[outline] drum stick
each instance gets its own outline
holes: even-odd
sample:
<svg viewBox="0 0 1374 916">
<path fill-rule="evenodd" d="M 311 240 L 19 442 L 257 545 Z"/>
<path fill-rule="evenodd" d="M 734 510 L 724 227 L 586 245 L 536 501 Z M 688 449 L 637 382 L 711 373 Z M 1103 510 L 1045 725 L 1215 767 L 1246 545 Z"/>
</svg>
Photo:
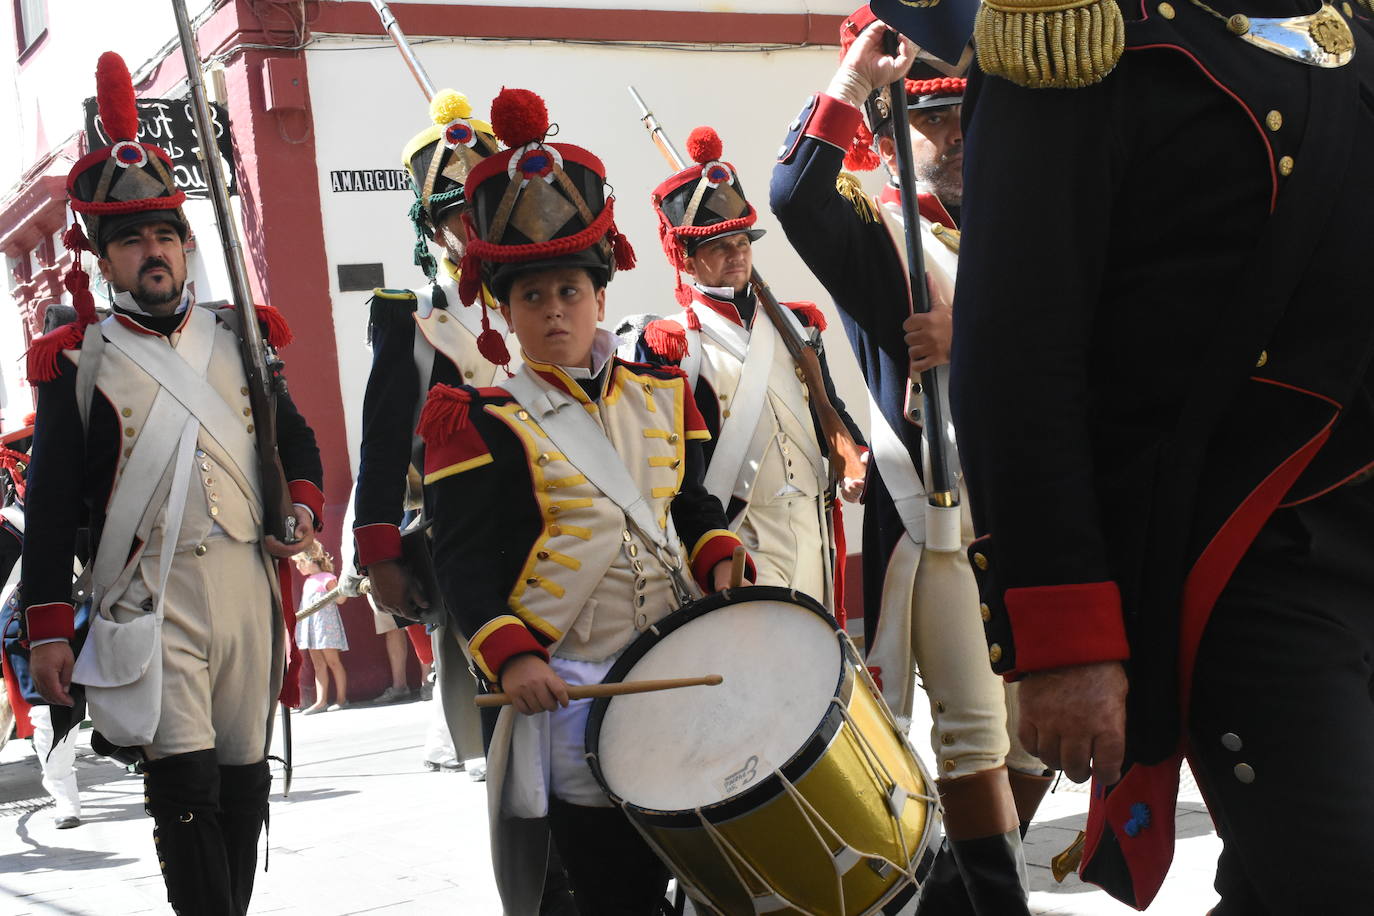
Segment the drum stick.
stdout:
<svg viewBox="0 0 1374 916">
<path fill-rule="evenodd" d="M 740 588 L 743 582 L 747 555 L 745 548 L 741 545 L 736 547 L 732 552 L 729 589 Z"/>
<path fill-rule="evenodd" d="M 587 685 L 569 685 L 568 690 L 569 699 L 574 700 L 588 698 L 609 697 L 694 686 L 715 686 L 723 683 L 723 676 L 716 674 L 698 677 L 669 679 L 655 679 L 636 681 Z M 475 705 L 480 708 L 501 706 L 511 703 L 510 697 L 504 693 L 493 693 L 476 696 Z"/>
</svg>

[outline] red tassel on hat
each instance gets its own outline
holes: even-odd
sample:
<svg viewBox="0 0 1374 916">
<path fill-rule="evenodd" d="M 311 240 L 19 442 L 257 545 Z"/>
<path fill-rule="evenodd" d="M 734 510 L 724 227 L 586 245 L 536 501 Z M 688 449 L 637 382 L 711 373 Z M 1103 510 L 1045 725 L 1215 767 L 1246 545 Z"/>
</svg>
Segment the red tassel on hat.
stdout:
<svg viewBox="0 0 1374 916">
<path fill-rule="evenodd" d="M 71 293 L 73 305 L 77 315 L 77 323 L 83 326 L 95 323 L 98 319 L 95 309 L 94 299 L 89 289 L 89 277 L 77 261 L 64 276 L 63 280 L 65 288 Z"/>
<path fill-rule="evenodd" d="M 93 247 L 79 224 L 75 222 L 62 234 L 62 243 L 66 249 L 73 252 L 88 251 L 94 251 Z"/>
<path fill-rule="evenodd" d="M 690 133 L 686 142 L 686 150 L 693 161 L 699 164 L 703 164 L 717 160 L 722 156 L 723 144 L 717 132 L 709 126 L 699 126 Z"/>
<path fill-rule="evenodd" d="M 469 408 L 472 396 L 469 390 L 440 383 L 431 388 L 417 423 L 416 433 L 428 443 L 441 443 L 468 423 Z"/>
<path fill-rule="evenodd" d="M 627 237 L 623 234 L 612 224 L 610 235 L 612 242 L 615 264 L 617 270 L 630 270 L 636 266 L 636 256 L 633 248 Z"/>
<path fill-rule="evenodd" d="M 873 135 L 866 125 L 860 123 L 843 160 L 845 168 L 854 171 L 870 171 L 876 169 L 881 163 L 881 159 L 872 148 L 874 139 Z"/>
<path fill-rule="evenodd" d="M 514 149 L 535 141 L 544 139 L 549 129 L 549 118 L 544 99 L 529 90 L 503 87 L 491 106 L 491 123 L 495 134 L 509 148 Z"/>
<path fill-rule="evenodd" d="M 281 349 L 293 342 L 294 336 L 284 316 L 275 307 L 260 304 L 255 306 L 258 321 L 267 326 L 267 341 L 274 349 Z"/>
<path fill-rule="evenodd" d="M 107 51 L 101 55 L 98 61 L 96 73 L 97 98 L 100 117 L 105 131 L 112 141 L 137 140 L 138 120 L 136 100 L 129 71 L 122 57 L 115 52 Z"/>
<path fill-rule="evenodd" d="M 487 361 L 497 366 L 506 367 L 510 361 L 510 355 L 502 335 L 495 331 L 490 325 L 488 310 L 485 304 L 481 304 L 481 322 L 483 329 L 477 340 L 478 351 Z"/>
<path fill-rule="evenodd" d="M 657 319 L 646 326 L 643 333 L 643 340 L 653 352 L 671 362 L 680 362 L 688 353 L 688 343 L 685 330 L 678 322 L 668 319 Z"/>
</svg>

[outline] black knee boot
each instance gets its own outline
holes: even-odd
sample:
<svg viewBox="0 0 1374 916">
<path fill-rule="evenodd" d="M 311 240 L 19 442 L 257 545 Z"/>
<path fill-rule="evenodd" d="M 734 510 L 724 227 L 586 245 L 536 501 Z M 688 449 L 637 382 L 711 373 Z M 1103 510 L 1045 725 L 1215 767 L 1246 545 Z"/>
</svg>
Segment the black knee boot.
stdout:
<svg viewBox="0 0 1374 916">
<path fill-rule="evenodd" d="M 184 916 L 238 916 L 232 897 L 227 856 L 217 812 L 220 792 L 220 773 L 214 750 L 203 750 L 150 761 L 145 764 L 145 810 L 154 820 L 154 841 L 170 904 L 175 912 Z"/>
<path fill-rule="evenodd" d="M 1015 916 L 1029 913 L 1017 812 L 1004 766 L 954 779 L 936 781 L 945 813 L 946 835 L 927 880 L 923 885 L 917 911 L 918 916 Z"/>
<path fill-rule="evenodd" d="M 220 825 L 226 851 L 230 888 L 236 913 L 246 914 L 253 889 L 257 859 L 257 847 L 268 813 L 268 799 L 271 783 L 271 777 L 267 760 L 252 764 L 220 767 Z"/>
</svg>

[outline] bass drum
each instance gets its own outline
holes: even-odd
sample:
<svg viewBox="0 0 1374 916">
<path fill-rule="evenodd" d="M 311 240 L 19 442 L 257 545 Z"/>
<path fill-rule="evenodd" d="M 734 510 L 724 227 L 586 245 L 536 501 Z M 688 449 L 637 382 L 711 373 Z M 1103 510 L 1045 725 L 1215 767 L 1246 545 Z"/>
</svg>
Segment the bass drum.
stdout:
<svg viewBox="0 0 1374 916">
<path fill-rule="evenodd" d="M 592 705 L 586 733 L 587 758 L 598 781 L 673 872 L 701 912 L 724 914 L 796 913 L 835 916 L 896 913 L 914 897 L 929 865 L 940 814 L 930 780 L 874 686 L 853 644 L 819 603 L 804 595 L 778 587 L 746 587 L 719 593 L 681 608 L 634 641 L 607 675 L 607 683 L 719 673 L 724 684 L 597 699 Z"/>
</svg>

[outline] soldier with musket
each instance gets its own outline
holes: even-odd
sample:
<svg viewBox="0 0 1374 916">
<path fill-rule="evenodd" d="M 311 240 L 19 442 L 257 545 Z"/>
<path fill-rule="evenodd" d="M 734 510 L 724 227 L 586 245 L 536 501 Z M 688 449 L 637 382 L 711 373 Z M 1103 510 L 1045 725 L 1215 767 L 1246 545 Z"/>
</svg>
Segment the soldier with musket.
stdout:
<svg viewBox="0 0 1374 916">
<path fill-rule="evenodd" d="M 278 315 L 260 308 L 264 326 L 244 328 L 235 310 L 197 307 L 186 284 L 186 221 L 165 151 L 137 140 L 138 120 L 128 70 L 117 54 L 105 54 L 96 73 L 101 119 L 113 145 L 94 150 L 77 162 L 68 178 L 69 197 L 88 231 L 68 230 L 69 246 L 88 245 L 113 293 L 111 316 L 99 322 L 79 262 L 67 277 L 79 320 L 37 339 L 29 355 L 29 379 L 37 386 L 38 403 L 28 487 L 22 578 L 32 675 L 44 700 L 70 706 L 73 690 L 84 690 L 99 749 L 125 760 L 141 760 L 158 858 L 173 909 L 188 914 L 241 914 L 247 911 L 271 779 L 265 757 L 288 644 L 276 561 L 309 545 L 322 517 L 321 465 L 313 434 L 282 388 L 276 394 L 277 448 L 289 482 L 298 540 L 288 543 L 266 535 L 255 419 L 238 335 L 266 331 L 274 344 L 285 344 L 288 331 Z M 79 658 L 73 656 L 73 550 L 77 529 L 88 523 L 94 547 L 91 626 Z"/>
<path fill-rule="evenodd" d="M 1150 904 L 1171 860 L 1180 761 L 1187 756 L 1225 844 L 1217 869 L 1218 914 L 1365 913 L 1374 897 L 1374 796 L 1367 779 L 1374 766 L 1374 486 L 1368 479 L 1374 460 L 1374 264 L 1368 253 L 1374 226 L 1374 50 L 1369 3 L 1318 4 L 1309 0 L 1190 0 L 1141 4 L 1090 0 L 1070 5 L 985 3 L 975 24 L 978 59 L 967 97 L 963 243 L 954 317 L 953 404 L 980 537 L 970 550 L 986 608 L 989 657 L 998 673 L 1021 680 L 1021 733 L 1029 749 L 1077 780 L 1095 778 L 1082 874 L 1137 908 Z"/>
</svg>

